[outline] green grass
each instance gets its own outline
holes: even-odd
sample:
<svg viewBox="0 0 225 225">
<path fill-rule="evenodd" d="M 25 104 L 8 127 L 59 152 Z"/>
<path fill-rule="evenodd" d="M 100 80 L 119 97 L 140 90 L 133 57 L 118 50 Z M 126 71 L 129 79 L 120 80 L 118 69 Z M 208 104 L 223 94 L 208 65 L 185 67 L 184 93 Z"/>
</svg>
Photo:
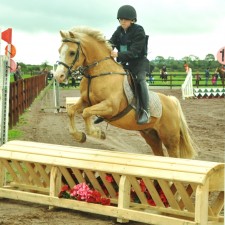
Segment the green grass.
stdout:
<svg viewBox="0 0 225 225">
<path fill-rule="evenodd" d="M 11 129 L 9 129 L 8 132 L 8 141 L 15 140 L 19 138 L 23 137 L 24 134 L 21 130 L 13 128 Z M 28 122 L 26 118 L 26 113 L 28 111 L 24 111 L 26 112 L 20 116 L 19 118 L 19 122 L 17 123 L 17 127 L 22 126 L 27 124 Z"/>
<path fill-rule="evenodd" d="M 15 140 L 23 136 L 23 132 L 19 130 L 13 129 L 12 129 L 8 131 L 8 141 Z"/>
</svg>

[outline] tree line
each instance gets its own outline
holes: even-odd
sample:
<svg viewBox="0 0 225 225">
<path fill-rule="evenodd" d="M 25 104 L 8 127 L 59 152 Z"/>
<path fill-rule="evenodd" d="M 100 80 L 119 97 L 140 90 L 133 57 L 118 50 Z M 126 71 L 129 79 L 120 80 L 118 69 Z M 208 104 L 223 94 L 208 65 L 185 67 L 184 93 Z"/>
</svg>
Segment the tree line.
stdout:
<svg viewBox="0 0 225 225">
<path fill-rule="evenodd" d="M 166 59 L 162 56 L 158 56 L 153 60 L 151 60 L 150 65 L 150 70 L 153 72 L 159 72 L 159 70 L 164 66 L 162 65 L 166 65 L 167 69 L 170 71 L 176 72 L 185 71 L 184 68 L 184 64 L 188 64 L 191 69 L 192 67 L 192 71 L 195 72 L 204 73 L 204 71 L 208 68 L 213 72 L 214 72 L 216 68 L 221 66 L 220 64 L 215 58 L 213 54 L 207 54 L 204 60 L 199 59 L 199 57 L 192 55 L 186 56 L 179 60 L 174 59 L 174 57 L 169 57 Z"/>
<path fill-rule="evenodd" d="M 204 60 L 199 59 L 199 57 L 192 55 L 186 56 L 181 59 L 178 60 L 173 57 L 164 58 L 163 56 L 158 56 L 153 60 L 150 61 L 150 71 L 155 72 L 159 72 L 163 65 L 166 65 L 168 71 L 179 72 L 185 71 L 184 70 L 184 65 L 186 62 L 193 71 L 194 72 L 204 73 L 205 69 L 209 67 L 211 71 L 214 72 L 216 68 L 221 66 L 217 60 L 215 58 L 213 54 L 207 54 Z M 49 65 L 47 61 L 39 65 L 35 65 L 25 64 L 21 62 L 17 63 L 22 66 L 21 67 L 23 73 L 31 75 L 37 75 L 37 74 L 42 72 L 46 67 L 49 71 L 53 69 L 53 65 Z"/>
</svg>

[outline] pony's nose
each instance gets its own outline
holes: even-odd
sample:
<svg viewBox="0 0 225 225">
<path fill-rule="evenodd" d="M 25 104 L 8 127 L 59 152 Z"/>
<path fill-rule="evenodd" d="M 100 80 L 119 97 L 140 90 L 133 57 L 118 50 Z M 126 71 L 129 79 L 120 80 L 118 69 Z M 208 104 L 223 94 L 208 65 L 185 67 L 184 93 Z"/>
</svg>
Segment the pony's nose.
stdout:
<svg viewBox="0 0 225 225">
<path fill-rule="evenodd" d="M 66 78 L 65 72 L 64 74 L 62 71 L 58 71 L 58 73 L 56 70 L 55 75 L 55 79 L 60 83 L 64 82 L 64 81 Z"/>
</svg>

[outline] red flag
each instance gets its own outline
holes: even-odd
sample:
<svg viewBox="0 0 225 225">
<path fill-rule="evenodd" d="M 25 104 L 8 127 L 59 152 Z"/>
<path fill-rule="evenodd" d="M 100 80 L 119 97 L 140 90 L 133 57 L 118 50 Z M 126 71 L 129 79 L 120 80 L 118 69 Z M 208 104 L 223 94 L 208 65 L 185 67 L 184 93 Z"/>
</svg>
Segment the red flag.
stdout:
<svg viewBox="0 0 225 225">
<path fill-rule="evenodd" d="M 11 44 L 12 40 L 12 28 L 8 28 L 8 29 L 2 32 L 2 38 L 1 36 L 2 40 L 3 40 L 7 42 L 9 44 Z"/>
</svg>

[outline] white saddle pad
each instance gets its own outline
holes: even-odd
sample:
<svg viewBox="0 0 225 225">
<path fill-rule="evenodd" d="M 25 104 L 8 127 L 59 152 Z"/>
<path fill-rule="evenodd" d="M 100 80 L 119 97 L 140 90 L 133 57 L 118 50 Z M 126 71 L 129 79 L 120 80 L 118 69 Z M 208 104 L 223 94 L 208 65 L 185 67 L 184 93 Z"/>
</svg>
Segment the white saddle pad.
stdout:
<svg viewBox="0 0 225 225">
<path fill-rule="evenodd" d="M 151 116 L 159 118 L 162 114 L 162 105 L 159 97 L 156 93 L 152 91 L 148 91 L 149 95 L 150 113 Z M 124 91 L 126 96 L 129 104 L 131 103 L 134 97 L 133 93 L 130 86 L 128 82 L 127 76 L 124 76 L 124 83 L 123 81 Z"/>
</svg>

